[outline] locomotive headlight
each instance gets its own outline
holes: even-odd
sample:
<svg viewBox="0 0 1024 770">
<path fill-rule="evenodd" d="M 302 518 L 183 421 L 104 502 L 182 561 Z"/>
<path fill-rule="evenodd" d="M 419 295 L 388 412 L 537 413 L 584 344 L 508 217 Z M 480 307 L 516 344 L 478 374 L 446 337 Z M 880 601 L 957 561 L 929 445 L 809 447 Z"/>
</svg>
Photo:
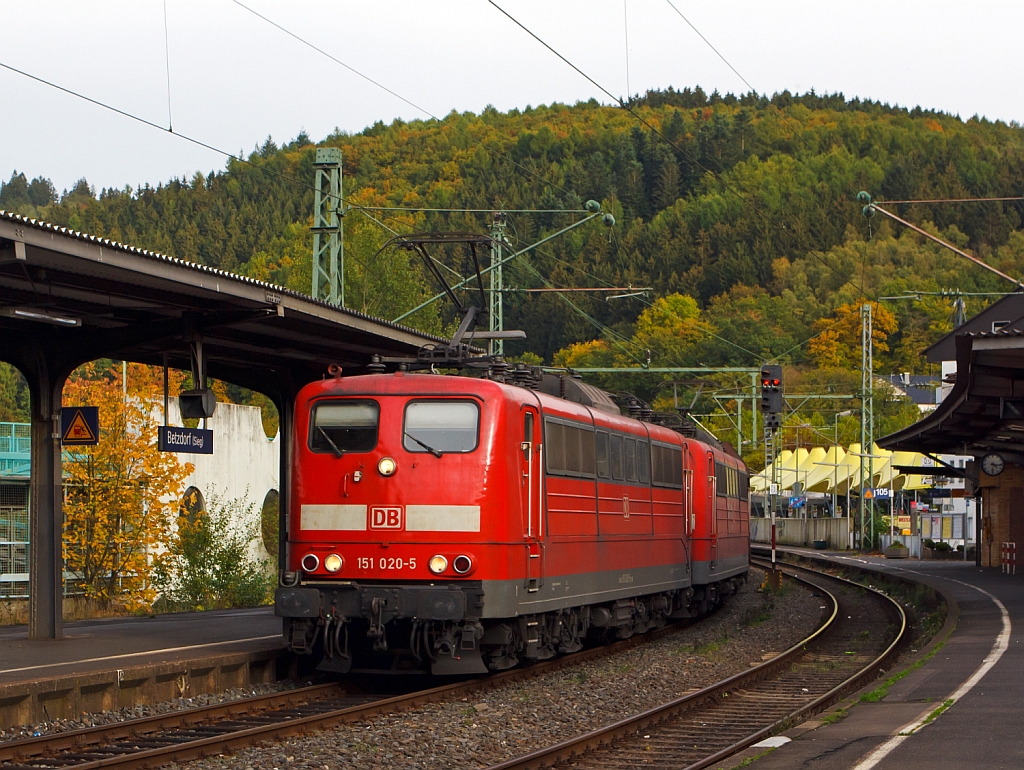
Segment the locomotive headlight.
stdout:
<svg viewBox="0 0 1024 770">
<path fill-rule="evenodd" d="M 470 557 L 465 555 L 458 555 L 453 561 L 452 565 L 455 572 L 461 575 L 467 574 L 472 568 L 472 561 Z"/>
<path fill-rule="evenodd" d="M 324 568 L 331 573 L 335 573 L 342 569 L 343 563 L 343 558 L 337 554 L 331 554 L 324 559 Z"/>
<path fill-rule="evenodd" d="M 382 457 L 378 463 L 378 470 L 382 476 L 388 477 L 394 474 L 397 469 L 397 463 L 392 457 Z"/>
<path fill-rule="evenodd" d="M 430 558 L 428 565 L 431 572 L 440 575 L 447 569 L 448 563 L 447 559 L 441 555 L 437 555 Z"/>
</svg>

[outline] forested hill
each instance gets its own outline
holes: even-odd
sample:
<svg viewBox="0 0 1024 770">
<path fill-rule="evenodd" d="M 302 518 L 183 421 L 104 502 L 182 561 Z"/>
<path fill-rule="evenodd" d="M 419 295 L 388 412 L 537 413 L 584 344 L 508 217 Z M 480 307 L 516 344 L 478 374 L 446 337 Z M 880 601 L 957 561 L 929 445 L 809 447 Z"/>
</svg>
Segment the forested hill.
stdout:
<svg viewBox="0 0 1024 770">
<path fill-rule="evenodd" d="M 572 343 L 598 341 L 561 353 L 560 361 L 726 365 L 753 365 L 780 355 L 788 362 L 841 367 L 850 353 L 843 329 L 851 303 L 913 291 L 1005 292 L 1009 285 L 922 239 L 863 215 L 854 195 L 866 189 L 878 200 L 1024 196 L 1024 132 L 1019 126 L 816 94 L 725 97 L 695 89 L 649 92 L 632 107 L 664 136 L 663 140 L 623 109 L 589 103 L 450 115 L 439 121 L 379 123 L 354 136 L 336 132 L 319 144 L 343 149 L 346 197 L 358 206 L 438 208 L 580 209 L 588 198 L 600 201 L 618 220 L 612 230 L 594 222 L 533 252 L 507 270 L 505 281 L 510 288 L 629 286 L 654 288 L 647 297 L 608 298 L 601 294 L 506 294 L 506 327 L 527 330 L 526 349 L 548 360 Z M 243 162 L 231 161 L 225 170 L 136 189 L 93 191 L 85 180 L 60 196 L 47 180 L 18 173 L 0 189 L 0 207 L 125 242 L 309 291 L 314 143 L 302 135 L 281 148 L 269 139 Z M 397 317 L 437 290 L 408 252 L 379 251 L 390 234 L 356 209 L 346 216 L 347 305 L 388 318 Z M 1024 275 L 1024 237 L 1020 202 L 969 205 L 899 205 L 898 212 L 1014 275 Z M 878 312 L 882 347 L 876 358 L 880 371 L 921 370 L 921 348 L 950 328 L 951 300 L 924 294 L 919 302 L 883 302 Z M 377 211 L 372 215 L 395 230 L 485 230 L 487 214 Z M 512 213 L 507 234 L 522 246 L 573 221 L 580 215 Z M 438 305 L 405 321 L 434 331 L 451 322 L 450 310 Z M 439 252 L 438 257 L 465 276 L 470 270 L 467 254 Z M 992 298 L 968 297 L 969 313 Z"/>
</svg>

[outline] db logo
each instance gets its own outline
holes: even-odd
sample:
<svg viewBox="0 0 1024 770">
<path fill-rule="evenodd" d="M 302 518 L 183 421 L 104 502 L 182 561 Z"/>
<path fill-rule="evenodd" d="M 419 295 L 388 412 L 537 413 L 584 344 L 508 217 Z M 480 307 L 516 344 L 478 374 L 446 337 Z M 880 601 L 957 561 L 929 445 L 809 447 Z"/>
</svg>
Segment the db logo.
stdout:
<svg viewBox="0 0 1024 770">
<path fill-rule="evenodd" d="M 403 510 L 401 506 L 375 506 L 370 508 L 370 529 L 402 529 L 403 523 Z"/>
</svg>

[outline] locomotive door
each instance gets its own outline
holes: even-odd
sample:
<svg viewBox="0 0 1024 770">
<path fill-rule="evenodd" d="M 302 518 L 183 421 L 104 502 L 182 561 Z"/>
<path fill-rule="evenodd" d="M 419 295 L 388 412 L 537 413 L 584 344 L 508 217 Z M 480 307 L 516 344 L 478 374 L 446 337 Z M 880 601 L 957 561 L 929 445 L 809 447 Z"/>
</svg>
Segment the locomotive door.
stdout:
<svg viewBox="0 0 1024 770">
<path fill-rule="evenodd" d="M 710 550 L 709 556 L 711 569 L 714 569 L 717 560 L 718 532 L 717 480 L 716 465 L 713 453 L 707 452 L 708 468 L 708 499 Z"/>
<path fill-rule="evenodd" d="M 683 479 L 684 531 L 686 535 L 692 538 L 696 529 L 696 513 L 693 502 L 693 477 L 695 464 L 689 446 L 684 443 L 682 456 L 683 462 Z"/>
<path fill-rule="evenodd" d="M 543 469 L 542 465 L 543 453 L 543 445 L 541 441 L 539 414 L 535 407 L 525 406 L 522 413 L 521 468 L 521 496 L 525 527 L 526 566 L 527 592 L 532 593 L 539 591 L 543 578 L 544 557 L 543 548 Z"/>
</svg>

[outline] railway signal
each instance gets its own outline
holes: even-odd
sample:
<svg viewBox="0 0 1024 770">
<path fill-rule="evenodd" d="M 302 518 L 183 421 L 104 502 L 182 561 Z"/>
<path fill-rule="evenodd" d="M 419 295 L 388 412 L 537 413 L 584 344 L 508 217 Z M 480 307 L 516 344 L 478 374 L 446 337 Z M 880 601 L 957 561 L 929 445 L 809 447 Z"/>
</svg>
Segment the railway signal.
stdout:
<svg viewBox="0 0 1024 770">
<path fill-rule="evenodd" d="M 781 416 L 783 409 L 783 381 L 782 366 L 766 364 L 761 367 L 760 376 L 760 408 L 764 416 L 764 439 L 766 468 L 772 468 L 772 490 L 777 488 L 777 469 L 774 464 L 774 433 L 781 428 Z M 768 500 L 771 523 L 771 560 L 772 568 L 768 576 L 769 586 L 776 591 L 781 585 L 781 575 L 776 568 L 776 541 L 775 494 L 770 492 Z"/>
</svg>

